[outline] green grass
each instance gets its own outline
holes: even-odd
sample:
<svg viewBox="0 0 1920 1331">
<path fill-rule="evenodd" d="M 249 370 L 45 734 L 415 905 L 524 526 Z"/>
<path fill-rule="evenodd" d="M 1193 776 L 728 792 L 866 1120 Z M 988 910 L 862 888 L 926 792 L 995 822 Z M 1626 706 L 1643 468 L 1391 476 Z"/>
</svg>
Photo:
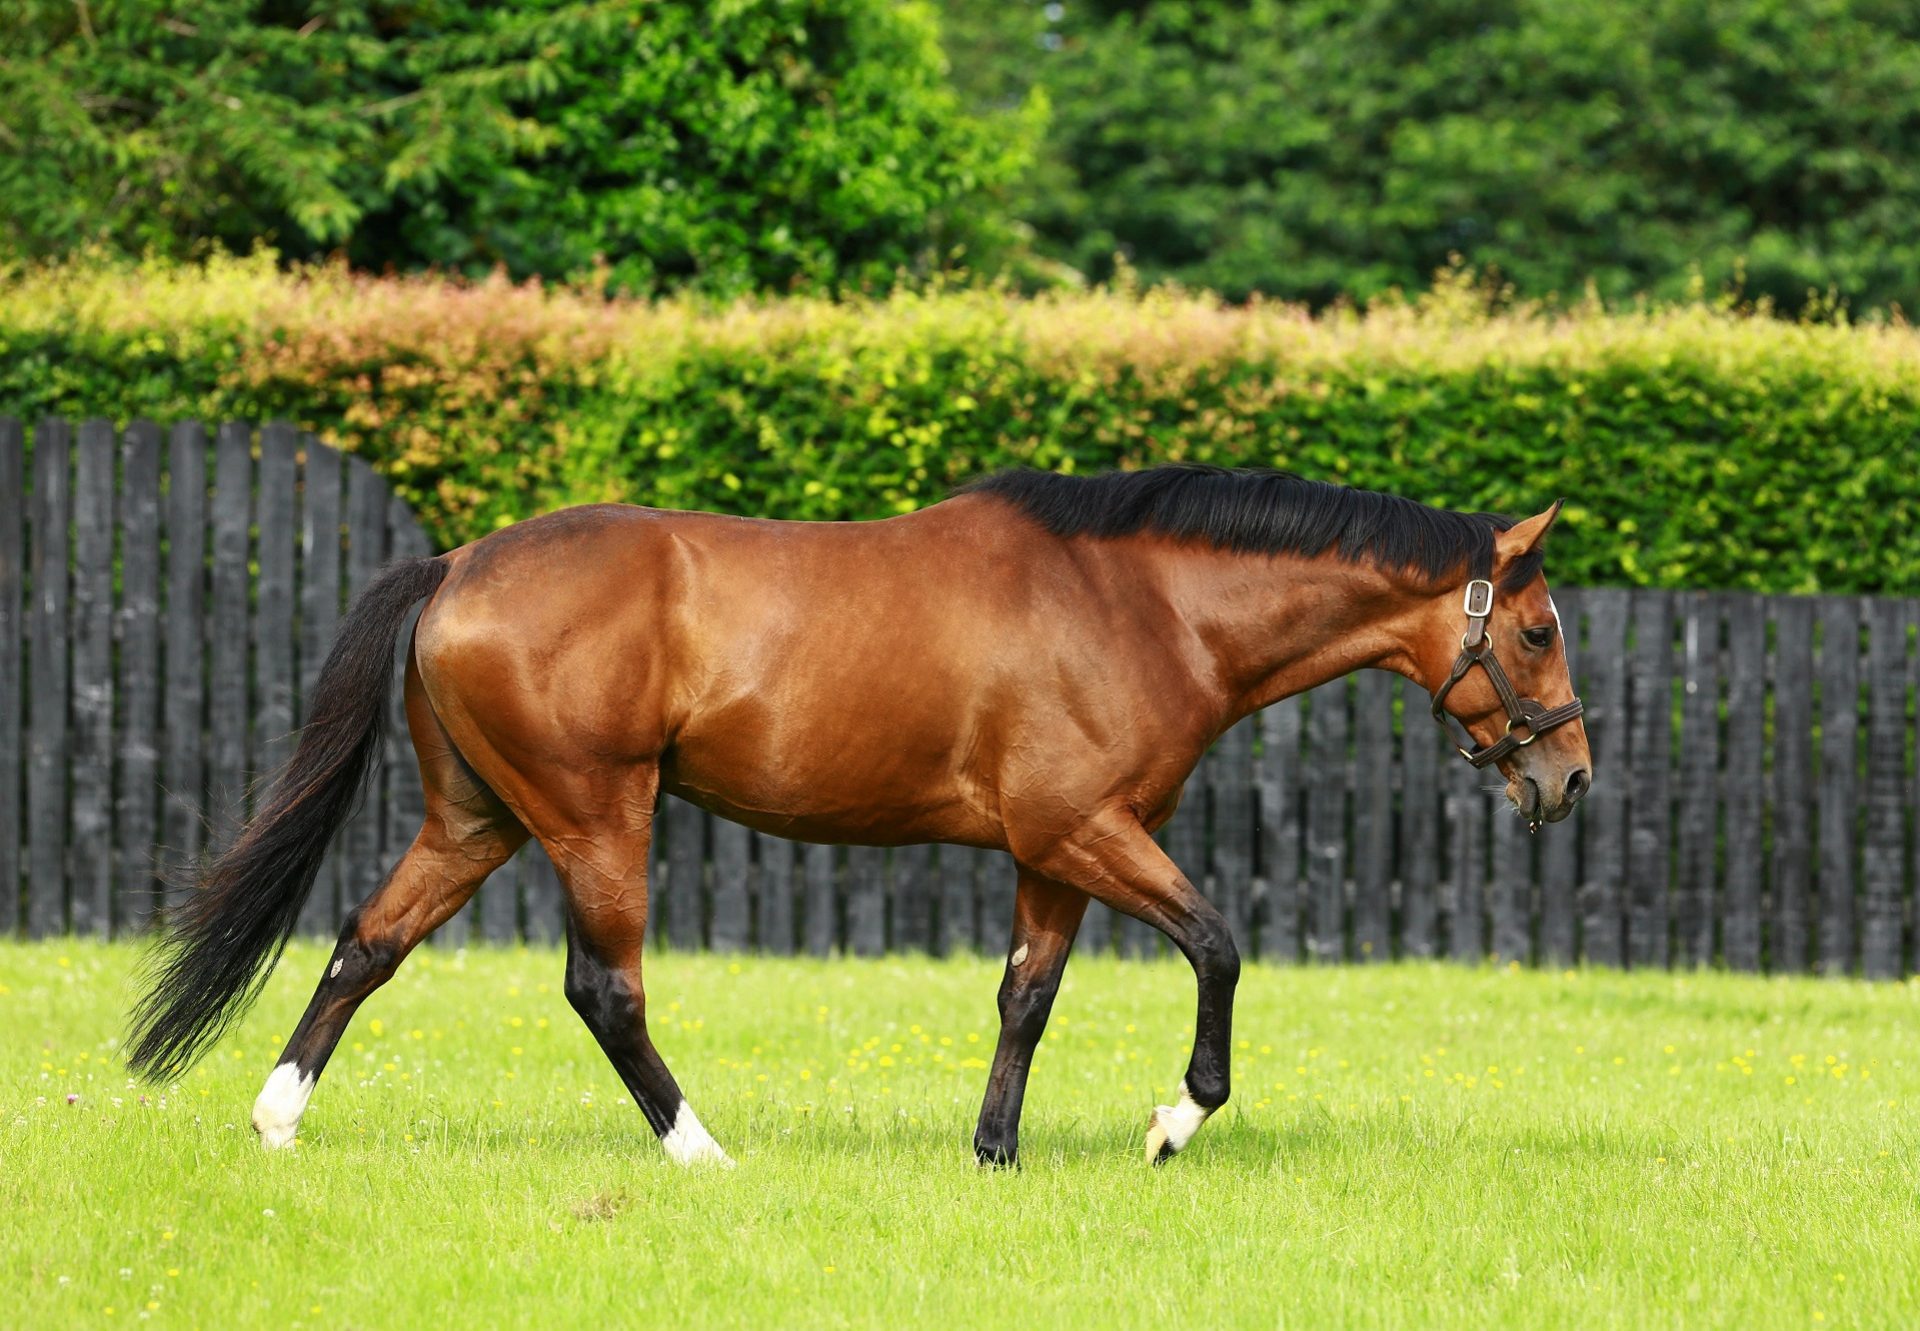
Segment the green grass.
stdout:
<svg viewBox="0 0 1920 1331">
<path fill-rule="evenodd" d="M 1240 990 L 1234 1100 L 1175 1163 L 1151 1172 L 1138 1159 L 1147 1111 L 1184 1067 L 1193 986 L 1182 966 L 1075 961 L 1032 1080 L 1018 1173 L 977 1171 L 967 1147 L 992 1041 L 997 962 L 821 962 L 657 956 L 649 972 L 655 1035 L 700 1114 L 741 1163 L 734 1172 L 673 1169 L 561 996 L 557 952 L 424 950 L 362 1011 L 319 1088 L 294 1152 L 266 1155 L 247 1126 L 251 1102 L 322 967 L 322 950 L 296 946 L 245 1023 L 178 1087 L 142 1092 L 116 1055 L 134 952 L 125 946 L 0 944 L 0 1324 L 302 1327 L 580 1326 L 1299 1327 L 1824 1327 L 1912 1325 L 1920 1309 L 1915 1115 L 1920 1108 L 1920 985 L 1443 968 L 1249 969 Z"/>
</svg>

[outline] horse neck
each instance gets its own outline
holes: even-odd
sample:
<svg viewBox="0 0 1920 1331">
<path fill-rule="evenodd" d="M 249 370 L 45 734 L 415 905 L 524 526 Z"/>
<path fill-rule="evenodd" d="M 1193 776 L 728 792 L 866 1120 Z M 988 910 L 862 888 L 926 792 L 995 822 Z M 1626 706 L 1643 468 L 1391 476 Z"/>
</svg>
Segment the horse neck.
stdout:
<svg viewBox="0 0 1920 1331">
<path fill-rule="evenodd" d="M 1332 555 L 1315 558 L 1236 553 L 1184 545 L 1167 551 L 1164 584 L 1174 609 L 1209 662 L 1206 672 L 1215 681 L 1223 726 L 1278 700 L 1366 667 L 1382 667 L 1412 676 L 1415 667 L 1420 623 L 1429 599 L 1371 564 L 1349 562 Z"/>
</svg>

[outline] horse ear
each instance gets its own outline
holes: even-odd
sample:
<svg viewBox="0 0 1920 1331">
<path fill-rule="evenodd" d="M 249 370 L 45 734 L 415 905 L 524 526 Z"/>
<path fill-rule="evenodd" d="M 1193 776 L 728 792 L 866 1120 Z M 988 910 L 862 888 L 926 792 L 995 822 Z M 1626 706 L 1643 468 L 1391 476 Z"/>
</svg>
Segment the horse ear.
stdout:
<svg viewBox="0 0 1920 1331">
<path fill-rule="evenodd" d="M 1497 562 L 1503 566 L 1534 552 L 1542 547 L 1548 532 L 1556 520 L 1565 502 L 1557 499 L 1548 510 L 1520 522 L 1503 532 L 1497 533 L 1495 539 Z"/>
</svg>

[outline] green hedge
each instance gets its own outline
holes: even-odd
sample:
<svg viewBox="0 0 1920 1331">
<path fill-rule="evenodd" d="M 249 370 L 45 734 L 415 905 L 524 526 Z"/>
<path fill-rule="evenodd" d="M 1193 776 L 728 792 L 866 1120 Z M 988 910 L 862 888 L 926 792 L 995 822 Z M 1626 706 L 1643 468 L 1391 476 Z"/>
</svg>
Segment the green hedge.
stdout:
<svg viewBox="0 0 1920 1331">
<path fill-rule="evenodd" d="M 1567 497 L 1551 569 L 1565 583 L 1880 592 L 1920 590 L 1920 338 L 1906 328 L 1797 325 L 1698 304 L 1623 313 L 1498 311 L 1462 278 L 1445 279 L 1421 301 L 1311 319 L 1287 306 L 1230 307 L 1169 292 L 1098 292 L 1022 300 L 984 291 L 898 295 L 879 302 L 619 303 L 505 284 L 361 279 L 330 268 L 280 273 L 266 259 L 193 268 L 78 268 L 18 274 L 0 284 L 0 414 L 291 418 L 372 459 L 449 544 L 560 503 L 607 499 L 795 518 L 871 518 L 916 508 L 980 471 L 1016 464 L 1087 470 L 1176 458 L 1277 465 L 1452 506 L 1526 513 Z"/>
</svg>

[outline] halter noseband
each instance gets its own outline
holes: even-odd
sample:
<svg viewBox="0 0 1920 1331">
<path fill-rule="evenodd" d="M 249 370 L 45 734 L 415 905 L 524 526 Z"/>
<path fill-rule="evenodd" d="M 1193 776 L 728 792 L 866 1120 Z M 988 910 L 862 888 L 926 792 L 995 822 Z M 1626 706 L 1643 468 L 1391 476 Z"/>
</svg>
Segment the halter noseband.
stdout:
<svg viewBox="0 0 1920 1331">
<path fill-rule="evenodd" d="M 1478 770 L 1493 765 L 1553 729 L 1582 716 L 1584 708 L 1579 698 L 1550 709 L 1533 699 L 1520 699 L 1497 658 L 1485 624 L 1493 609 L 1494 590 L 1491 581 L 1476 578 L 1466 585 L 1463 606 L 1469 624 L 1461 642 L 1461 651 L 1448 678 L 1433 696 L 1431 714 L 1461 756 Z M 1486 673 L 1508 715 L 1506 733 L 1490 746 L 1470 748 L 1456 742 L 1443 705 L 1449 693 L 1477 663 Z"/>
</svg>

